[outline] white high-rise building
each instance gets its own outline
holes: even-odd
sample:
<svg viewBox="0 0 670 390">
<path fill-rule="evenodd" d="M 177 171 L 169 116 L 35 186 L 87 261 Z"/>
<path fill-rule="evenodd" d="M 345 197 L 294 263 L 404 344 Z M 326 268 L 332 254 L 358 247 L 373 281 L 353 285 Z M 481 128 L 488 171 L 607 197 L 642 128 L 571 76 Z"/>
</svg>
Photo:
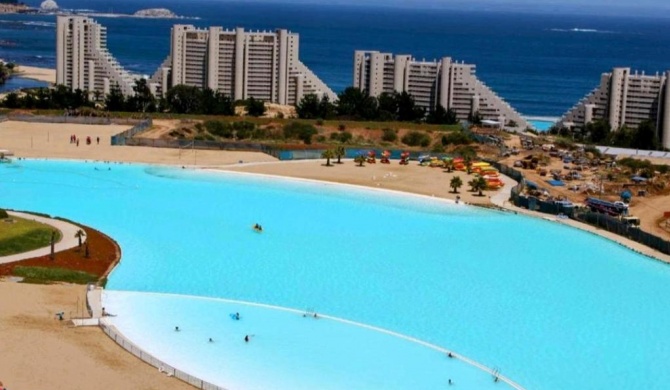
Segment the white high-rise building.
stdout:
<svg viewBox="0 0 670 390">
<path fill-rule="evenodd" d="M 249 97 L 280 104 L 296 104 L 306 94 L 326 95 L 332 100 L 336 99 L 336 94 L 299 60 L 299 35 L 280 29 L 275 32 L 245 31 L 241 27 L 234 30 L 224 30 L 220 27 L 201 29 L 188 25 L 175 25 L 172 29 L 170 54 L 150 79 L 149 86 L 156 96 L 176 85 L 188 85 L 203 88 L 208 87 L 237 99 L 245 99 Z M 123 69 L 106 48 L 106 29 L 91 18 L 80 16 L 57 16 L 57 51 L 56 82 L 74 89 L 107 94 L 117 84 L 124 95 L 132 95 L 134 82 L 139 76 L 132 75 Z"/>
<path fill-rule="evenodd" d="M 332 100 L 336 99 L 336 94 L 308 69 L 298 58 L 299 46 L 299 35 L 280 29 L 274 32 L 262 31 L 245 31 L 242 27 L 231 30 L 225 30 L 220 27 L 211 27 L 207 29 L 199 29 L 191 25 L 176 25 L 172 28 L 171 39 L 171 51 L 169 55 L 150 80 L 151 84 L 159 86 L 159 94 L 175 85 L 187 85 L 219 91 L 238 100 L 253 97 L 264 101 L 282 104 L 296 104 L 306 94 L 326 95 Z"/>
<path fill-rule="evenodd" d="M 354 58 L 354 69 L 353 86 L 366 91 L 372 96 L 376 97 L 383 93 L 406 92 L 412 95 L 417 105 L 428 110 L 433 110 L 439 103 L 443 108 L 455 111 L 459 119 L 467 119 L 471 114 L 479 113 L 483 119 L 495 121 L 505 125 L 513 121 L 524 130 L 528 125 L 527 121 L 509 105 L 476 77 L 474 65 L 455 62 L 449 57 L 445 57 L 438 61 L 417 61 L 409 55 L 396 55 L 374 51 L 356 51 Z"/>
<path fill-rule="evenodd" d="M 604 120 L 608 121 L 612 129 L 616 130 L 625 125 L 630 128 L 635 128 L 645 121 L 650 120 L 656 123 L 657 134 L 664 148 L 670 148 L 670 89 L 668 82 L 670 75 L 670 70 L 663 74 L 647 75 L 642 72 L 631 73 L 631 68 L 615 68 L 609 73 L 602 73 L 600 85 L 592 91 L 565 114 L 556 125 L 560 127 L 575 128 L 584 128 L 588 123 L 598 120 Z"/>
<path fill-rule="evenodd" d="M 74 90 L 79 89 L 93 93 L 98 92 L 104 95 L 108 94 L 111 88 L 117 85 L 125 95 L 131 95 L 133 92 L 132 88 L 136 77 L 126 72 L 123 68 L 109 52 L 106 47 L 106 28 L 97 23 L 91 18 L 79 16 L 59 16 L 57 17 L 56 56 L 56 84 L 64 85 Z"/>
</svg>

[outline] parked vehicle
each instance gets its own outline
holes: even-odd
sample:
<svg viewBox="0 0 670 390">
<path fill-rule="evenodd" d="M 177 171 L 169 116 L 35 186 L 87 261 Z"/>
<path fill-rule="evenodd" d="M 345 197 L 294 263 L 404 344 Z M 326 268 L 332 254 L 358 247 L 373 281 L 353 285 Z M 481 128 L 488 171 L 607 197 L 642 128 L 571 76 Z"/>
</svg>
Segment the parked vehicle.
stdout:
<svg viewBox="0 0 670 390">
<path fill-rule="evenodd" d="M 608 214 L 613 216 L 628 215 L 628 205 L 621 201 L 612 202 L 590 197 L 586 201 L 586 206 L 590 208 L 594 212 L 598 212 Z"/>
<path fill-rule="evenodd" d="M 621 221 L 627 225 L 631 227 L 639 227 L 640 225 L 640 221 L 639 217 L 629 216 L 625 217 L 622 217 Z"/>
</svg>

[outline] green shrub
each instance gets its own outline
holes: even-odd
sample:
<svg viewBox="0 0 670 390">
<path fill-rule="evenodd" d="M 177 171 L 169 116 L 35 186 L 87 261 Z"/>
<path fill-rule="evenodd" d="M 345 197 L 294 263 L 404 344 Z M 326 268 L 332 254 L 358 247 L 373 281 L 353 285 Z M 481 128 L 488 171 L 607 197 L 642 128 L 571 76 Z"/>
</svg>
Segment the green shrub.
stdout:
<svg viewBox="0 0 670 390">
<path fill-rule="evenodd" d="M 385 128 L 383 129 L 382 130 L 383 134 L 382 135 L 382 140 L 386 142 L 396 142 L 398 137 L 397 134 L 396 130 L 389 128 Z"/>
<path fill-rule="evenodd" d="M 342 123 L 341 122 L 338 126 L 338 130 L 341 131 L 347 130 L 346 129 L 346 125 Z"/>
<path fill-rule="evenodd" d="M 312 136 L 316 135 L 318 132 L 316 128 L 313 125 L 304 123 L 296 122 L 290 122 L 283 127 L 283 131 L 285 139 L 297 139 L 301 140 L 306 144 L 311 144 Z"/>
<path fill-rule="evenodd" d="M 599 158 L 603 155 L 602 154 L 599 149 L 592 145 L 588 145 L 590 146 L 585 146 L 584 149 L 585 152 L 588 152 L 593 154 L 595 158 Z"/>
<path fill-rule="evenodd" d="M 405 144 L 409 146 L 418 146 L 425 147 L 429 146 L 431 141 L 430 137 L 426 134 L 422 132 L 416 131 L 411 131 L 402 137 L 401 141 Z"/>
<path fill-rule="evenodd" d="M 435 142 L 432 147 L 431 152 L 436 153 L 444 153 L 445 151 L 445 149 L 441 142 Z"/>
<path fill-rule="evenodd" d="M 316 141 L 320 143 L 322 143 L 326 141 L 326 137 L 323 135 L 319 135 L 316 137 Z"/>
<path fill-rule="evenodd" d="M 256 127 L 251 133 L 251 138 L 256 139 L 268 139 L 272 138 L 272 136 L 271 129 L 262 128 L 260 127 Z"/>
<path fill-rule="evenodd" d="M 617 162 L 619 165 L 627 167 L 635 171 L 646 169 L 652 169 L 653 165 L 649 160 L 642 160 L 631 158 L 623 158 Z"/>
<path fill-rule="evenodd" d="M 265 105 L 262 100 L 257 100 L 251 97 L 245 102 L 246 111 L 249 116 L 259 117 L 264 115 L 266 111 Z"/>
<path fill-rule="evenodd" d="M 4 209 L 0 209 L 0 219 L 5 219 L 9 217 L 8 213 Z"/>
<path fill-rule="evenodd" d="M 209 120 L 204 122 L 204 126 L 210 134 L 220 137 L 225 138 L 233 138 L 234 133 L 232 128 L 230 124 L 225 122 L 214 120 Z"/>
<path fill-rule="evenodd" d="M 344 131 L 339 134 L 339 141 L 342 143 L 346 143 L 350 141 L 353 137 L 352 133 L 351 133 L 347 131 Z"/>
<path fill-rule="evenodd" d="M 558 148 L 570 150 L 575 150 L 576 148 L 575 144 L 573 143 L 575 142 L 570 139 L 565 138 L 561 137 L 559 137 L 554 140 L 554 143 Z"/>
<path fill-rule="evenodd" d="M 442 144 L 446 146 L 450 144 L 453 145 L 470 145 L 473 141 L 467 134 L 462 131 L 454 131 L 442 137 Z"/>
<path fill-rule="evenodd" d="M 477 155 L 476 151 L 472 146 L 466 145 L 462 145 L 457 147 L 452 151 L 452 154 L 457 156 L 464 157 L 468 157 L 468 156 L 473 158 Z"/>
</svg>

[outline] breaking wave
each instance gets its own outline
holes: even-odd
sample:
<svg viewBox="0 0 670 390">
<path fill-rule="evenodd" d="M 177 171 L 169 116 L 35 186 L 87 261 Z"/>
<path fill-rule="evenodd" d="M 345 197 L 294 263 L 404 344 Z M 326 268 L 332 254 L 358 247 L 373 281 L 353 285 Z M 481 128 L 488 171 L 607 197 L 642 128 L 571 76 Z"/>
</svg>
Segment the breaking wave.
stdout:
<svg viewBox="0 0 670 390">
<path fill-rule="evenodd" d="M 617 32 L 605 30 L 592 29 L 578 28 L 565 29 L 557 28 L 551 28 L 553 29 L 549 29 L 549 31 L 558 32 L 563 32 L 584 33 L 591 33 L 610 34 L 614 34 Z"/>
</svg>

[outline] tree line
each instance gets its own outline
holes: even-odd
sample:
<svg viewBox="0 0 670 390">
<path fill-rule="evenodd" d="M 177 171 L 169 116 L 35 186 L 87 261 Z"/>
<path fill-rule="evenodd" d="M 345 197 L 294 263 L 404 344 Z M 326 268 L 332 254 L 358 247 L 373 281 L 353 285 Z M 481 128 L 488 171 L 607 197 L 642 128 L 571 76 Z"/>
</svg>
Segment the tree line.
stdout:
<svg viewBox="0 0 670 390">
<path fill-rule="evenodd" d="M 550 134 L 573 138 L 576 141 L 586 142 L 606 146 L 612 146 L 648 150 L 662 150 L 662 148 L 656 128 L 656 123 L 651 120 L 643 121 L 637 128 L 633 128 L 623 125 L 619 129 L 613 130 L 609 122 L 603 118 L 589 123 L 584 128 L 572 129 L 554 127 L 550 130 Z"/>
<path fill-rule="evenodd" d="M 433 124 L 445 124 L 449 125 L 458 123 L 456 112 L 451 109 L 447 110 L 440 105 L 429 111 L 417 105 L 413 96 L 406 92 L 382 93 L 378 97 L 370 96 L 367 92 L 354 87 L 349 87 L 339 94 L 337 102 L 331 102 L 327 95 L 320 97 L 314 94 L 305 95 L 296 106 L 298 117 L 302 119 L 341 119 L 375 121 L 427 122 Z"/>
<path fill-rule="evenodd" d="M 236 101 L 230 96 L 208 88 L 202 89 L 194 86 L 178 85 L 170 88 L 163 97 L 157 98 L 152 94 L 146 79 L 136 79 L 132 96 L 124 96 L 118 85 L 112 87 L 109 94 L 104 96 L 98 91 L 91 94 L 79 89 L 71 90 L 67 86 L 59 85 L 53 88 L 40 88 L 28 90 L 21 94 L 9 93 L 0 104 L 6 108 L 43 109 L 75 109 L 85 107 L 99 107 L 111 112 L 139 112 L 143 113 L 166 112 L 182 114 L 235 116 L 235 106 L 244 105 L 249 116 L 262 116 L 266 109 L 263 101 L 251 97 L 244 101 Z M 333 102 L 325 95 L 321 97 L 311 94 L 303 96 L 296 106 L 298 117 L 302 119 L 330 119 L 384 121 L 417 122 L 452 125 L 458 123 L 456 112 L 438 105 L 428 112 L 417 105 L 412 95 L 406 92 L 396 93 L 383 93 L 378 97 L 374 97 L 357 88 L 351 87 L 338 94 L 338 102 Z M 478 121 L 478 114 L 470 120 Z"/>
<path fill-rule="evenodd" d="M 255 116 L 262 116 L 265 112 L 265 107 L 262 101 L 253 98 L 236 102 L 229 96 L 209 88 L 201 89 L 193 86 L 179 85 L 172 88 L 161 98 L 157 98 L 152 94 L 146 79 L 138 79 L 133 86 L 133 96 L 124 96 L 117 84 L 111 88 L 110 93 L 104 96 L 97 91 L 90 95 L 86 92 L 79 89 L 73 90 L 63 85 L 59 85 L 53 88 L 40 88 L 28 90 L 23 94 L 9 93 L 0 104 L 6 108 L 43 109 L 74 109 L 88 107 L 104 106 L 107 111 L 116 112 L 140 112 L 144 113 L 159 112 L 169 112 L 179 114 L 189 114 L 235 116 L 236 105 L 245 105 L 248 115 Z"/>
</svg>

